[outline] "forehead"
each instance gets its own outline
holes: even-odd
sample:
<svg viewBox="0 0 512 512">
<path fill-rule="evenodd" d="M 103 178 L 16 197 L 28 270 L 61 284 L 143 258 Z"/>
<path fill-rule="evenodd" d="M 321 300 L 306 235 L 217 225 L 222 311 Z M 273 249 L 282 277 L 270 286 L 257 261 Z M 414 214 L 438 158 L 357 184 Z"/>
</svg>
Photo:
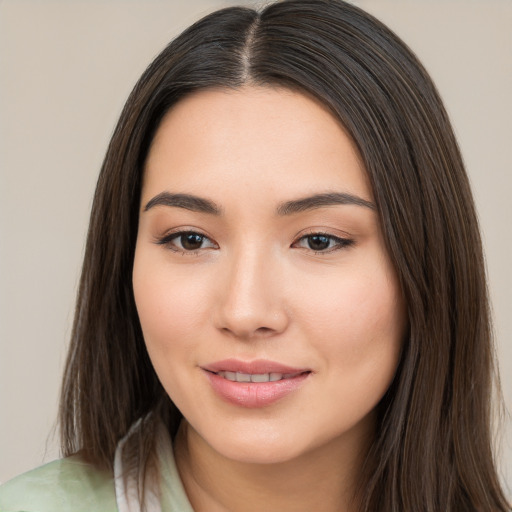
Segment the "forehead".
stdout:
<svg viewBox="0 0 512 512">
<path fill-rule="evenodd" d="M 200 193 L 204 195 L 206 191 L 226 197 L 232 188 L 240 195 L 258 195 L 268 197 L 285 193 L 291 196 L 335 190 L 353 193 L 371 201 L 372 196 L 366 174 L 357 150 L 341 123 L 321 103 L 302 93 L 281 88 L 257 87 L 244 87 L 236 90 L 218 89 L 196 92 L 177 103 L 165 116 L 154 138 L 146 163 L 143 192 L 144 198 L 170 188 L 174 192 Z"/>
</svg>

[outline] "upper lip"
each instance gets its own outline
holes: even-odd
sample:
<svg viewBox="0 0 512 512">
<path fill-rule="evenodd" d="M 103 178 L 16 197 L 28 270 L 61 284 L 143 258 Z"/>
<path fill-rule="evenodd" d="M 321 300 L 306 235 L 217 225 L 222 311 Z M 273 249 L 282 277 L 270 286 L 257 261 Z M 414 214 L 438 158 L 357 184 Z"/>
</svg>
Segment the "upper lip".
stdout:
<svg viewBox="0 0 512 512">
<path fill-rule="evenodd" d="M 263 374 L 270 373 L 293 374 L 303 373 L 310 371 L 308 368 L 301 368 L 293 367 L 276 362 L 267 360 L 261 360 L 245 361 L 234 359 L 227 359 L 220 361 L 214 362 L 210 364 L 202 366 L 203 369 L 212 372 L 217 373 L 223 371 L 236 372 L 248 374 Z"/>
</svg>

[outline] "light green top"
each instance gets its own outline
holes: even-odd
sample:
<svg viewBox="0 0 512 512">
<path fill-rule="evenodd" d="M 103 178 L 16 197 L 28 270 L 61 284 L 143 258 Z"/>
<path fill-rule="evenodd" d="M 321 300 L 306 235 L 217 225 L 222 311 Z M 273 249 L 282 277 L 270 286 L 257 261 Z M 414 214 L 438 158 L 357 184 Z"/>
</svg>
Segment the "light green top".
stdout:
<svg viewBox="0 0 512 512">
<path fill-rule="evenodd" d="M 18 476 L 0 487 L 0 512 L 58 512 L 62 511 L 83 512 L 95 511 L 100 512 L 117 512 L 115 491 L 113 477 L 109 474 L 100 472 L 75 457 L 71 457 L 55 461 Z"/>
<path fill-rule="evenodd" d="M 126 496 L 120 496 L 123 492 L 119 483 L 111 473 L 99 471 L 76 456 L 52 462 L 21 475 L 0 486 L 0 512 L 127 512 L 140 509 L 137 502 L 126 503 Z M 158 449 L 161 477 L 160 485 L 161 503 L 150 507 L 148 512 L 194 512 L 184 490 L 175 462 L 169 438 Z"/>
</svg>

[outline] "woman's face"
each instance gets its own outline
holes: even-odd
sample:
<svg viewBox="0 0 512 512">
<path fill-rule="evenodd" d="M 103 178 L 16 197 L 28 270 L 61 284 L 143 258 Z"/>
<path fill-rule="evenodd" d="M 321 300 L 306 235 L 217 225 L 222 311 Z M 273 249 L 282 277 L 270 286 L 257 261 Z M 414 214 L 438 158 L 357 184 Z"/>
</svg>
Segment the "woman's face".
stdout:
<svg viewBox="0 0 512 512">
<path fill-rule="evenodd" d="M 373 410 L 391 383 L 398 362 L 405 325 L 404 306 L 396 276 L 385 247 L 366 174 L 354 145 L 336 119 L 318 103 L 302 94 L 284 89 L 246 87 L 236 90 L 210 90 L 196 93 L 179 102 L 165 117 L 155 137 L 146 163 L 133 276 L 135 299 L 148 352 L 158 376 L 169 396 L 182 412 L 196 438 L 224 457 L 249 462 L 283 462 L 321 447 L 354 444 L 370 433 L 374 422 Z"/>
</svg>

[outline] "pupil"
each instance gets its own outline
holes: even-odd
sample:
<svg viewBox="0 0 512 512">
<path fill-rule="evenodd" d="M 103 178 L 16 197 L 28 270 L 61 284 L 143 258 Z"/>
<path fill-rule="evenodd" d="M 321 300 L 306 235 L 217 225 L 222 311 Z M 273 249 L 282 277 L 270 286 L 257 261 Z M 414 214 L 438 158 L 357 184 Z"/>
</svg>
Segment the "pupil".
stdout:
<svg viewBox="0 0 512 512">
<path fill-rule="evenodd" d="M 202 244 L 203 240 L 203 236 L 196 234 L 190 233 L 188 234 L 181 235 L 181 243 L 184 249 L 189 250 L 196 250 L 200 248 Z"/>
<path fill-rule="evenodd" d="M 315 250 L 323 250 L 328 248 L 330 242 L 329 237 L 322 235 L 315 235 L 308 237 L 308 244 L 310 249 Z"/>
</svg>

